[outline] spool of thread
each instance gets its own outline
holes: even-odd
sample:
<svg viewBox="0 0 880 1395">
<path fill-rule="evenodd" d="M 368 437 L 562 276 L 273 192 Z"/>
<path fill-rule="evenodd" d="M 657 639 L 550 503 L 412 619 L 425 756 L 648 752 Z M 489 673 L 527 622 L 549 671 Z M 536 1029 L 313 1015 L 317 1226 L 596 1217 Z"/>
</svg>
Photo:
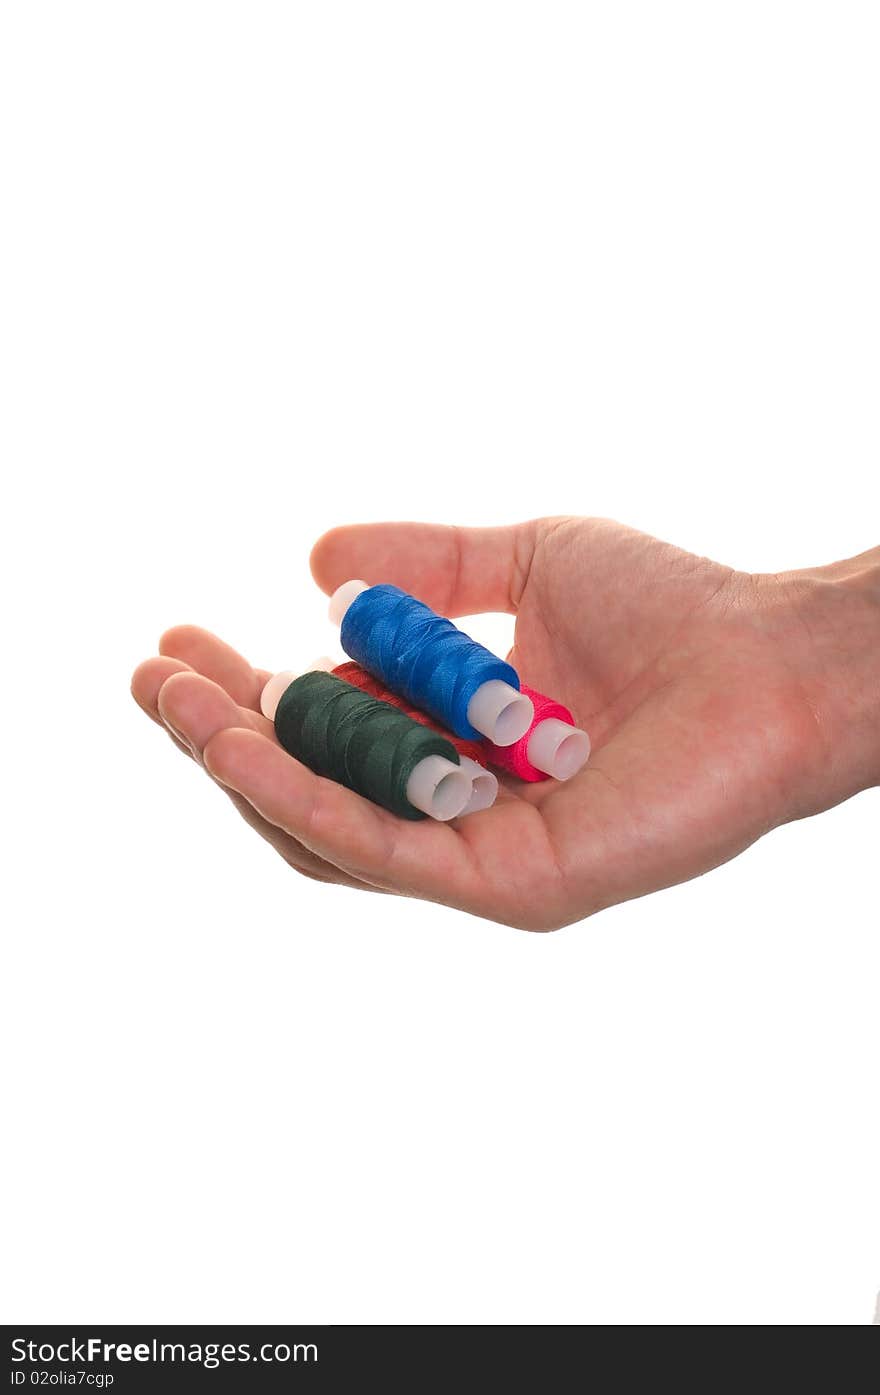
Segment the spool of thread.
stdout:
<svg viewBox="0 0 880 1395">
<path fill-rule="evenodd" d="M 536 782 L 550 777 L 562 781 L 569 779 L 583 767 L 590 755 L 590 741 L 587 733 L 574 725 L 572 713 L 563 705 L 524 684 L 521 690 L 531 699 L 534 709 L 534 719 L 528 731 L 514 745 L 502 746 L 486 742 L 486 753 L 491 763 L 525 781 Z"/>
<path fill-rule="evenodd" d="M 406 819 L 433 818 L 442 822 L 460 815 L 472 797 L 471 776 L 461 768 L 458 752 L 452 743 L 440 734 L 415 721 L 401 711 L 325 671 L 311 671 L 298 675 L 279 673 L 266 683 L 261 699 L 262 710 L 274 723 L 276 734 L 283 748 L 319 775 L 332 779 Z"/>
<path fill-rule="evenodd" d="M 369 586 L 363 581 L 349 581 L 337 589 L 330 601 L 330 618 L 341 627 L 341 644 L 347 654 L 392 690 L 459 737 L 474 740 L 484 736 L 500 747 L 512 744 L 524 735 L 533 720 L 532 702 L 520 691 L 519 679 L 514 669 L 415 598 L 392 585 Z"/>
<path fill-rule="evenodd" d="M 450 734 L 439 727 L 424 713 L 413 707 L 353 661 L 332 667 L 332 672 L 338 677 L 376 698 L 391 704 L 408 715 L 411 719 L 440 732 L 455 746 L 459 753 L 461 768 L 470 775 L 472 782 L 471 797 L 461 815 L 479 812 L 492 806 L 497 795 L 498 779 L 485 768 L 488 758 L 485 742 L 472 741 Z M 331 660 L 321 659 L 313 666 L 332 664 Z"/>
</svg>

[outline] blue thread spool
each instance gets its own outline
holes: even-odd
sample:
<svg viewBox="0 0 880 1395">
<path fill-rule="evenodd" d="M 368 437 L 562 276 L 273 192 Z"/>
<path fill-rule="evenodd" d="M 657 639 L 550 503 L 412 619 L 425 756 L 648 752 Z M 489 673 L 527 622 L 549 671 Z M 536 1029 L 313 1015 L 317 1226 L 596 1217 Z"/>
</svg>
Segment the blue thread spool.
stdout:
<svg viewBox="0 0 880 1395">
<path fill-rule="evenodd" d="M 330 603 L 330 619 L 341 626 L 341 643 L 347 654 L 384 683 L 458 736 L 473 740 L 484 736 L 499 746 L 511 745 L 525 735 L 535 714 L 531 700 L 520 692 L 516 671 L 421 602 L 392 585 L 369 586 L 363 581 L 349 581 L 335 591 Z"/>
</svg>

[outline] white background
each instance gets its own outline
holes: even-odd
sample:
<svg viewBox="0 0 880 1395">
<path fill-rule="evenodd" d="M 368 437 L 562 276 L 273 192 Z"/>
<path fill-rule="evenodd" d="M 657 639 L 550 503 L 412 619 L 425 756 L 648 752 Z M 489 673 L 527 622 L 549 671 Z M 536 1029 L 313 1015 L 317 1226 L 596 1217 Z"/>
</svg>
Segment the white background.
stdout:
<svg viewBox="0 0 880 1395">
<path fill-rule="evenodd" d="M 834 3 L 51 4 L 7 3 L 0 36 L 4 674 L 4 1091 L 2 1317 L 9 1320 L 868 1324 L 879 1282 L 877 791 L 771 837 L 717 873 L 550 936 L 530 936 L 434 907 L 297 880 L 129 700 L 128 672 L 172 622 L 213 627 L 265 667 L 298 666 L 332 638 L 306 559 L 313 539 L 336 522 L 397 517 L 485 524 L 558 511 L 607 514 L 738 567 L 774 569 L 832 560 L 878 544 L 880 18 L 874 4 Z M 509 625 L 496 619 L 476 631 L 503 646 Z"/>
</svg>

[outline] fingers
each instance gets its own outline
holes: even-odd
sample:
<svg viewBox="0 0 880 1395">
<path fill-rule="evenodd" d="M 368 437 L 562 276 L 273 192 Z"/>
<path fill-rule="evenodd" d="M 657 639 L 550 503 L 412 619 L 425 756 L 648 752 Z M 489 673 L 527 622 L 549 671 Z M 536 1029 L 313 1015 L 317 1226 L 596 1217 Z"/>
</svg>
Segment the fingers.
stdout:
<svg viewBox="0 0 880 1395">
<path fill-rule="evenodd" d="M 158 657 L 143 662 L 136 668 L 131 681 L 132 696 L 145 713 L 159 726 L 163 729 L 178 748 L 189 756 L 193 755 L 189 746 L 170 730 L 163 721 L 158 711 L 158 698 L 162 685 L 167 678 L 179 672 L 191 672 L 187 665 L 175 659 Z"/>
<path fill-rule="evenodd" d="M 131 692 L 136 702 L 151 719 L 159 724 L 163 725 L 158 708 L 158 699 L 161 688 L 166 679 L 177 673 L 191 671 L 186 663 L 170 658 L 154 657 L 143 662 L 135 669 L 131 682 Z"/>
<path fill-rule="evenodd" d="M 271 726 L 261 715 L 235 702 L 226 690 L 218 684 L 196 672 L 181 660 L 160 656 L 148 660 L 139 665 L 132 678 L 131 691 L 140 707 L 172 737 L 187 753 L 200 758 L 203 746 L 213 733 L 223 727 L 251 725 L 258 731 L 271 731 Z"/>
<path fill-rule="evenodd" d="M 185 670 L 169 676 L 162 685 L 158 697 L 158 711 L 162 720 L 172 733 L 185 742 L 197 757 L 201 758 L 205 746 L 215 733 L 229 727 L 248 727 L 267 736 L 272 732 L 272 725 L 261 715 L 235 702 L 225 688 L 200 674 Z"/>
<path fill-rule="evenodd" d="M 268 675 L 253 668 L 246 660 L 227 644 L 209 632 L 193 625 L 175 626 L 163 634 L 159 646 L 161 655 L 177 659 L 224 688 L 235 702 L 254 711 L 259 711 L 259 697 Z"/>
<path fill-rule="evenodd" d="M 457 903 L 476 894 L 476 871 L 465 855 L 463 840 L 449 827 L 429 821 L 407 824 L 339 785 L 316 776 L 279 747 L 253 730 L 223 730 L 211 738 L 204 749 L 205 768 L 221 783 L 243 795 L 265 819 L 286 832 L 318 856 L 358 878 L 385 889 Z"/>
<path fill-rule="evenodd" d="M 229 727 L 247 727 L 268 736 L 272 733 L 272 726 L 262 716 L 234 702 L 227 691 L 219 685 L 170 659 L 155 659 L 140 667 L 138 682 L 139 690 L 146 701 L 155 705 L 156 718 L 167 728 L 173 739 L 201 763 L 203 749 L 213 735 Z M 354 878 L 325 862 L 284 832 L 263 819 L 242 795 L 225 789 L 241 816 L 296 870 L 311 878 L 353 886 L 361 885 Z"/>
<path fill-rule="evenodd" d="M 444 615 L 454 616 L 490 610 L 515 613 L 528 573 L 540 524 L 533 522 L 498 528 L 464 528 L 416 523 L 396 523 L 353 525 L 333 529 L 318 540 L 311 554 L 311 568 L 316 581 L 328 594 L 346 580 L 357 578 L 372 584 L 387 582 L 399 585 Z"/>
</svg>

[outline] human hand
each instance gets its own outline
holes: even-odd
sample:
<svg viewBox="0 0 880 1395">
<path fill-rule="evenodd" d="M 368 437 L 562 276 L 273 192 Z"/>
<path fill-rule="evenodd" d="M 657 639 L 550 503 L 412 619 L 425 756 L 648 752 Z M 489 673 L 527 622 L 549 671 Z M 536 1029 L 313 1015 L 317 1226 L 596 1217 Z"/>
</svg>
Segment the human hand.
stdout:
<svg viewBox="0 0 880 1395">
<path fill-rule="evenodd" d="M 351 577 L 395 583 L 450 617 L 490 610 L 516 614 L 515 645 L 509 658 L 525 682 L 567 704 L 593 741 L 591 762 L 568 783 L 525 784 L 505 776 L 494 808 L 448 824 L 402 821 L 339 785 L 319 778 L 281 749 L 258 706 L 266 677 L 218 639 L 190 625 L 170 630 L 132 679 L 134 698 L 227 791 L 243 817 L 298 871 L 320 880 L 432 900 L 526 929 L 555 929 L 618 902 L 694 877 L 733 857 L 774 826 L 830 807 L 880 779 L 880 550 L 828 567 L 760 577 L 734 571 L 607 520 L 564 517 L 498 529 L 458 529 L 418 524 L 361 525 L 336 529 L 320 539 L 312 554 L 313 575 L 327 593 Z"/>
</svg>

